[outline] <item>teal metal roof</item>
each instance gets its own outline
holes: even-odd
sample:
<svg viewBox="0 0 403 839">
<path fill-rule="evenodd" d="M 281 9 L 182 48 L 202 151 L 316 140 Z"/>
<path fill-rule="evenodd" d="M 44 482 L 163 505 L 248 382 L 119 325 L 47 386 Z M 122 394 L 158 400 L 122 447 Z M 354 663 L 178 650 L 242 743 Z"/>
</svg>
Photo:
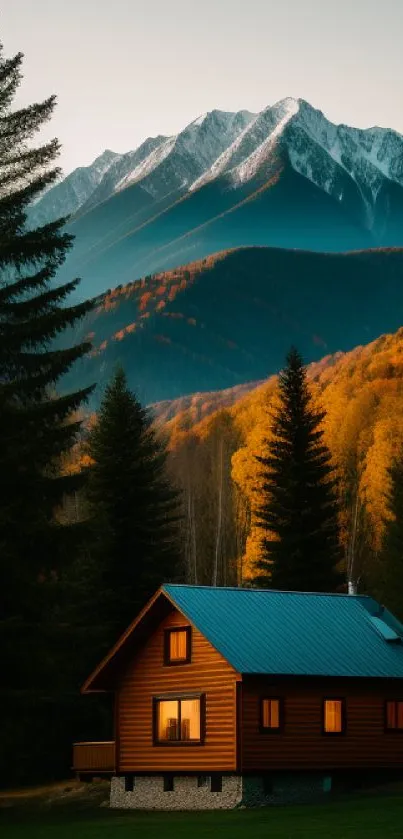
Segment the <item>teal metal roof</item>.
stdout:
<svg viewBox="0 0 403 839">
<path fill-rule="evenodd" d="M 166 584 L 163 589 L 181 611 L 239 673 L 258 674 L 403 678 L 403 643 L 399 642 L 403 635 L 403 627 L 391 613 L 371 598 L 366 596 L 288 592 L 268 590 L 175 585 Z"/>
</svg>

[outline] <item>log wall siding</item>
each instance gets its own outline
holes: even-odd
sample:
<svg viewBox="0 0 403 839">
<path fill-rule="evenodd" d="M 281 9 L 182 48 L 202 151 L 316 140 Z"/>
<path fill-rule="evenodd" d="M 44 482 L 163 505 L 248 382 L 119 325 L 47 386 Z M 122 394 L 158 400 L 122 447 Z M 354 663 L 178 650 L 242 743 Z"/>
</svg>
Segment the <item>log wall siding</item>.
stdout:
<svg viewBox="0 0 403 839">
<path fill-rule="evenodd" d="M 122 678 L 117 695 L 118 706 L 117 729 L 118 756 L 117 771 L 121 773 L 138 772 L 193 772 L 230 771 L 236 769 L 236 683 L 240 678 L 226 661 L 196 629 L 192 627 L 192 658 L 189 664 L 174 666 L 164 666 L 164 629 L 175 626 L 185 626 L 190 624 L 178 611 L 174 611 L 164 620 L 139 653 Z M 206 697 L 206 735 L 204 745 L 153 745 L 152 702 L 154 696 L 171 692 L 205 693 Z"/>
<path fill-rule="evenodd" d="M 292 682 L 248 678 L 244 677 L 242 685 L 242 769 L 246 771 L 280 769 L 330 769 L 386 767 L 392 768 L 403 767 L 403 732 L 385 732 L 385 699 L 403 698 L 403 687 L 386 681 L 372 685 L 362 680 L 325 680 L 321 682 L 300 679 Z M 259 705 L 261 696 L 284 697 L 284 730 L 279 733 L 260 733 L 259 728 Z M 326 735 L 322 733 L 322 706 L 324 698 L 346 698 L 346 733 L 339 735 Z"/>
</svg>

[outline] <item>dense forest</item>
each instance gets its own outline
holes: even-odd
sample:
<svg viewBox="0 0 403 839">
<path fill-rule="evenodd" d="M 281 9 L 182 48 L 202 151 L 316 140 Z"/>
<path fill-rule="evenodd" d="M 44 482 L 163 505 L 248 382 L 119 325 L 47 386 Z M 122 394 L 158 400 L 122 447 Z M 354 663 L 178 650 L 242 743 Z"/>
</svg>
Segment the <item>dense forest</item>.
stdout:
<svg viewBox="0 0 403 839">
<path fill-rule="evenodd" d="M 354 564 L 351 573 L 361 590 L 369 590 L 396 608 L 393 592 L 384 589 L 382 566 L 382 541 L 387 523 L 391 518 L 388 502 L 391 480 L 389 469 L 403 449 L 403 329 L 350 352 L 326 358 L 307 369 L 313 398 L 325 414 L 323 421 L 324 438 L 331 452 L 338 476 L 341 539 L 345 564 Z M 262 469 L 257 458 L 270 434 L 269 415 L 277 400 L 277 378 L 272 377 L 228 407 L 216 410 L 218 394 L 197 397 L 177 413 L 163 424 L 164 432 L 169 435 L 172 472 L 183 490 L 186 516 L 186 555 L 189 579 L 209 583 L 219 544 L 219 579 L 221 583 L 246 583 L 253 575 L 253 565 L 260 558 L 263 535 L 255 520 L 262 480 Z M 169 415 L 169 406 L 165 404 L 160 408 L 162 419 Z M 208 415 L 202 419 L 203 409 Z"/>
</svg>

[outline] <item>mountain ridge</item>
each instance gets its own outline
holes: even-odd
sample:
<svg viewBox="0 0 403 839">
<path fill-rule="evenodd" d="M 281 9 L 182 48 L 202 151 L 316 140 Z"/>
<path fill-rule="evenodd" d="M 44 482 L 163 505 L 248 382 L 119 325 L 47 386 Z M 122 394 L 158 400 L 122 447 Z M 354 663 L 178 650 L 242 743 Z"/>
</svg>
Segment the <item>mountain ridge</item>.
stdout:
<svg viewBox="0 0 403 839">
<path fill-rule="evenodd" d="M 369 180 L 378 174 L 403 184 L 403 161 L 400 156 L 403 145 L 403 137 L 394 129 L 375 126 L 364 129 L 358 129 L 343 123 L 336 125 L 330 122 L 321 110 L 314 108 L 306 100 L 289 97 L 263 109 L 258 115 L 248 111 L 228 112 L 213 110 L 195 119 L 176 135 L 160 135 L 148 138 L 134 150 L 121 154 L 106 150 L 98 156 L 90 166 L 76 169 L 49 191 L 54 192 L 81 172 L 88 173 L 106 159 L 110 161 L 104 168 L 99 181 L 94 183 L 94 193 L 98 191 L 101 182 L 118 163 L 121 169 L 123 162 L 132 163 L 132 157 L 149 160 L 144 172 L 139 171 L 135 161 L 135 170 L 122 175 L 118 173 L 118 179 L 112 184 L 112 190 L 118 190 L 147 175 L 152 167 L 149 158 L 164 147 L 166 152 L 161 161 L 156 160 L 157 167 L 178 143 L 185 146 L 193 129 L 204 129 L 218 120 L 222 129 L 238 122 L 240 129 L 231 142 L 232 132 L 222 139 L 223 151 L 214 157 L 214 162 L 201 175 L 188 185 L 190 190 L 197 188 L 208 180 L 225 171 L 237 168 L 236 154 L 247 137 L 254 148 L 249 155 L 244 153 L 243 164 L 257 152 L 263 153 L 262 145 L 273 143 L 283 134 L 294 133 L 294 140 L 298 140 L 295 129 L 303 130 L 319 146 L 330 153 L 332 160 L 347 171 L 351 168 L 352 156 L 358 148 L 366 162 Z M 388 147 L 390 157 L 393 151 L 394 144 L 400 154 L 392 158 L 390 166 L 385 165 Z M 79 205 L 83 208 L 95 204 L 90 195 Z M 296 153 L 294 160 L 296 167 L 303 167 Z M 47 203 L 50 197 L 48 192 L 41 201 Z"/>
<path fill-rule="evenodd" d="M 403 249 L 374 250 L 340 254 L 330 254 L 260 247 L 237 249 L 220 253 L 166 272 L 161 272 L 118 287 L 96 298 L 94 311 L 84 319 L 74 335 L 74 340 L 89 339 L 93 344 L 93 352 L 74 370 L 74 386 L 98 381 L 96 401 L 118 362 L 124 366 L 130 384 L 145 405 L 178 398 L 200 391 L 220 390 L 264 378 L 280 369 L 290 344 L 295 342 L 308 362 L 319 360 L 321 356 L 347 350 L 374 339 L 381 333 L 399 329 L 403 304 Z"/>
<path fill-rule="evenodd" d="M 357 129 L 331 123 L 326 117 L 303 100 L 286 99 L 255 114 L 244 110 L 234 113 L 215 110 L 199 117 L 174 136 L 149 138 L 137 149 L 120 156 L 106 151 L 91 176 L 87 173 L 81 190 L 71 186 L 76 174 L 47 192 L 31 210 L 30 224 L 67 189 L 67 200 L 76 204 L 80 194 L 85 200 L 70 218 L 67 230 L 75 235 L 74 246 L 58 276 L 63 281 L 73 275 L 84 278 L 78 292 L 84 297 L 92 297 L 121 282 L 126 283 L 151 273 L 171 269 L 222 250 L 257 245 L 316 251 L 341 252 L 378 247 L 403 246 L 403 137 L 390 129 Z"/>
</svg>

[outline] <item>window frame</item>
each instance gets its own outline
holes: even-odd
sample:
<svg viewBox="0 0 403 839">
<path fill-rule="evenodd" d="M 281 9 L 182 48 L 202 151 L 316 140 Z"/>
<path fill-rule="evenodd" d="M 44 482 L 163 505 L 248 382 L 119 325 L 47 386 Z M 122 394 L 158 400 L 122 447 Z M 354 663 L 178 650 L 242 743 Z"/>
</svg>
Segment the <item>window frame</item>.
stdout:
<svg viewBox="0 0 403 839">
<path fill-rule="evenodd" d="M 192 628 L 192 627 L 188 625 L 186 626 L 178 626 L 166 628 L 164 631 L 164 666 L 180 666 L 191 663 Z M 186 634 L 186 658 L 178 660 L 171 660 L 170 655 L 170 638 L 172 633 L 185 632 Z"/>
<path fill-rule="evenodd" d="M 197 692 L 195 693 L 179 693 L 154 696 L 152 700 L 152 708 L 153 746 L 166 747 L 199 747 L 205 745 L 206 729 L 206 694 Z M 184 700 L 200 699 L 200 740 L 158 740 L 158 707 L 160 702 L 165 701 L 176 701 L 180 703 Z M 181 704 L 179 704 L 179 727 L 179 732 L 181 728 Z"/>
<path fill-rule="evenodd" d="M 281 734 L 284 730 L 284 711 L 285 705 L 284 698 L 279 696 L 271 695 L 269 696 L 265 695 L 260 697 L 259 712 L 259 731 L 263 734 L 276 735 Z M 263 705 L 264 701 L 277 701 L 279 704 L 279 727 L 268 727 L 263 725 L 264 716 Z"/>
<path fill-rule="evenodd" d="M 326 737 L 336 737 L 345 736 L 347 729 L 347 710 L 346 697 L 336 696 L 327 696 L 322 698 L 322 735 Z M 341 731 L 327 731 L 325 727 L 325 714 L 326 702 L 341 702 Z"/>
<path fill-rule="evenodd" d="M 385 733 L 390 734 L 395 734 L 399 735 L 403 734 L 403 727 L 388 727 L 388 704 L 392 703 L 396 705 L 399 703 L 403 703 L 403 699 L 387 698 L 389 699 L 385 699 L 384 706 L 384 727 Z"/>
</svg>

